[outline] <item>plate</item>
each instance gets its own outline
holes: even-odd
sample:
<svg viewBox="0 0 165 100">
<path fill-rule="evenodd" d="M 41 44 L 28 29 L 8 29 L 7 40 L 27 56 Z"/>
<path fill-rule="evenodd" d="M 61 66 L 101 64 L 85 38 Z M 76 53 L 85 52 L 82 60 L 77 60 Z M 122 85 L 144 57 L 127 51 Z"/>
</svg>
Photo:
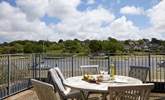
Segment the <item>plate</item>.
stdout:
<svg viewBox="0 0 165 100">
<path fill-rule="evenodd" d="M 99 84 L 99 81 L 95 80 L 89 80 L 91 79 L 85 80 L 87 79 L 81 79 L 83 80 L 90 83 L 94 83 Z"/>
<path fill-rule="evenodd" d="M 127 80 L 120 79 L 116 79 L 114 80 L 113 81 L 113 82 L 118 83 L 128 83 Z"/>
</svg>

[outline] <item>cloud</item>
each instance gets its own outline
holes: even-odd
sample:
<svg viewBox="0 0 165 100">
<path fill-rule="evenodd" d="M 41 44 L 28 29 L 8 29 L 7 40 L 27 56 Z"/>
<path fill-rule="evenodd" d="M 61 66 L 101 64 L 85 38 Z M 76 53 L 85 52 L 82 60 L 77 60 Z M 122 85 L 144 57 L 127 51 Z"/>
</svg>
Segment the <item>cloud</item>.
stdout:
<svg viewBox="0 0 165 100">
<path fill-rule="evenodd" d="M 112 22 L 110 26 L 110 30 L 112 34 L 115 38 L 123 40 L 127 38 L 136 39 L 137 39 L 141 38 L 140 33 L 140 32 L 139 28 L 134 25 L 133 22 L 130 21 L 124 16 L 121 17 Z"/>
<path fill-rule="evenodd" d="M 38 18 L 39 17 L 43 17 L 41 16 L 45 15 L 48 5 L 48 0 L 16 0 L 17 5 L 20 9 L 20 10 L 24 12 L 29 20 L 34 20 Z"/>
<path fill-rule="evenodd" d="M 150 19 L 150 21 L 152 25 L 152 29 L 149 30 L 151 30 L 158 33 L 164 33 L 165 31 L 165 16 L 164 18 L 165 12 L 165 0 L 162 0 L 161 2 L 152 8 L 147 11 L 147 14 Z"/>
<path fill-rule="evenodd" d="M 58 17 L 59 19 L 63 20 L 71 18 L 75 18 L 75 17 L 79 16 L 79 13 L 76 8 L 78 8 L 76 7 L 80 4 L 80 0 L 70 0 L 68 3 L 68 0 L 49 0 L 49 6 L 47 10 L 47 14 L 50 16 Z"/>
<path fill-rule="evenodd" d="M 0 36 L 5 38 L 7 40 L 11 40 L 9 41 L 20 39 L 24 39 L 35 40 L 44 39 L 48 34 L 48 36 L 53 33 L 53 30 L 48 27 L 50 26 L 46 26 L 46 24 L 37 19 L 32 21 L 27 20 L 27 18 L 26 14 L 22 12 L 19 8 L 15 7 L 12 6 L 5 2 L 1 2 L 3 3 L 0 3 Z"/>
<path fill-rule="evenodd" d="M 42 9 L 31 9 L 31 8 L 30 4 L 35 8 L 37 8 L 37 5 L 32 4 L 31 3 L 27 4 L 28 1 L 25 3 L 22 2 L 22 4 L 28 5 L 26 9 L 28 9 L 28 7 L 30 7 L 28 12 L 21 7 L 20 6 L 16 7 L 14 7 L 7 3 L 6 2 L 0 3 L 0 31 L 0 35 L 10 41 L 20 39 L 25 39 L 36 40 L 48 38 L 51 40 L 57 40 L 61 38 L 68 39 L 78 38 L 81 39 L 92 38 L 96 38 L 100 37 L 100 30 L 103 30 L 102 29 L 101 25 L 106 22 L 110 23 L 110 22 L 114 20 L 115 16 L 107 10 L 101 7 L 98 7 L 97 9 L 89 10 L 85 11 L 87 12 L 81 12 L 76 9 L 79 3 L 79 0 L 71 0 L 73 1 L 68 3 L 64 0 L 55 0 L 51 0 L 49 3 L 49 7 L 43 12 L 36 14 L 33 12 L 38 12 Z M 43 14 L 48 14 L 46 15 L 56 17 L 62 20 L 61 21 L 61 22 L 57 24 L 48 26 L 43 22 L 39 18 L 45 15 Z M 67 3 L 62 3 L 65 1 Z"/>
<path fill-rule="evenodd" d="M 115 37 L 120 39 L 119 36 L 121 36 L 125 38 L 126 38 L 129 33 L 133 33 L 139 29 L 135 27 L 132 22 L 127 20 L 126 17 L 122 17 L 117 19 L 114 18 L 116 18 L 114 14 L 106 9 L 100 6 L 99 5 L 96 9 L 88 10 L 81 12 L 76 9 L 80 2 L 80 0 L 71 0 L 71 2 L 65 2 L 68 0 L 49 0 L 48 4 L 44 5 L 45 4 L 39 4 L 42 6 L 36 5 L 42 2 L 31 3 L 31 2 L 27 0 L 23 1 L 17 1 L 17 2 L 18 4 L 19 2 L 18 7 L 14 7 L 5 2 L 1 3 L 0 6 L 1 9 L 0 14 L 0 36 L 4 37 L 7 40 L 28 39 L 32 40 L 47 39 L 57 41 L 55 40 L 64 39 L 72 39 L 76 38 L 84 40 L 85 39 L 107 39 L 107 37 L 112 36 L 110 37 L 115 36 Z M 56 17 L 60 19 L 61 21 L 57 24 L 46 25 L 45 23 L 40 20 L 41 17 L 45 15 L 46 14 L 49 16 Z M 25 8 L 21 8 L 24 6 L 25 4 Z M 119 35 L 118 37 L 117 35 L 118 33 Z"/>
<path fill-rule="evenodd" d="M 131 6 L 126 6 L 120 9 L 120 13 L 125 14 L 135 15 L 139 15 L 144 14 L 144 10 L 142 8 Z"/>
<path fill-rule="evenodd" d="M 101 36 L 97 34 L 99 34 L 102 32 L 100 31 L 104 28 L 101 27 L 104 22 L 106 22 L 111 23 L 115 18 L 115 16 L 107 10 L 103 8 L 99 7 L 96 9 L 92 10 L 88 10 L 84 12 L 79 12 L 80 15 L 76 16 L 76 18 L 67 18 L 65 19 L 60 23 L 54 26 L 55 30 L 59 30 L 57 31 L 61 33 L 59 34 L 65 34 L 65 38 L 66 37 L 76 38 L 75 37 L 82 39 L 89 38 L 97 38 Z"/>
<path fill-rule="evenodd" d="M 119 11 L 124 14 L 136 14 L 140 15 L 145 13 L 150 19 L 152 26 L 144 30 L 140 30 L 134 23 L 125 16 L 121 16 L 116 17 L 109 9 L 105 9 L 103 6 L 99 6 L 93 9 L 88 9 L 82 12 L 76 9 L 80 4 L 81 0 L 70 0 L 68 3 L 68 0 L 42 0 L 36 0 L 32 2 L 31 0 L 16 0 L 17 6 L 12 6 L 6 2 L 0 2 L 0 33 L 1 41 L 9 41 L 21 39 L 38 40 L 43 39 L 47 39 L 57 41 L 60 39 L 73 39 L 77 38 L 82 40 L 87 39 L 102 39 L 100 40 L 106 39 L 109 37 L 113 37 L 119 39 L 131 39 L 150 38 L 153 36 L 157 38 L 161 38 L 165 37 L 162 33 L 165 32 L 165 20 L 164 16 L 165 6 L 165 1 L 161 1 L 161 2 L 145 12 L 142 8 L 131 6 L 126 6 Z M 47 25 L 45 22 L 41 21 L 41 18 L 46 15 L 50 17 L 54 17 L 60 19 L 59 23 Z"/>
</svg>

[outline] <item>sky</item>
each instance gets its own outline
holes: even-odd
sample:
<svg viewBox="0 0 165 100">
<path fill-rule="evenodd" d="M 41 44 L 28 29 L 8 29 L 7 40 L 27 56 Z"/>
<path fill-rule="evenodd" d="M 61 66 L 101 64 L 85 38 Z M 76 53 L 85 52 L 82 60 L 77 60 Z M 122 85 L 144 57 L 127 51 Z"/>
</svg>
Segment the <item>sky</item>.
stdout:
<svg viewBox="0 0 165 100">
<path fill-rule="evenodd" d="M 119 40 L 125 40 L 129 39 L 136 40 L 145 38 L 148 39 L 155 38 L 165 40 L 165 0 L 0 0 L 0 42 L 8 42 L 16 40 L 44 40 L 57 41 L 60 39 L 66 40 L 71 39 L 77 39 L 81 40 L 92 39 L 104 40 L 110 37 L 115 38 Z"/>
</svg>

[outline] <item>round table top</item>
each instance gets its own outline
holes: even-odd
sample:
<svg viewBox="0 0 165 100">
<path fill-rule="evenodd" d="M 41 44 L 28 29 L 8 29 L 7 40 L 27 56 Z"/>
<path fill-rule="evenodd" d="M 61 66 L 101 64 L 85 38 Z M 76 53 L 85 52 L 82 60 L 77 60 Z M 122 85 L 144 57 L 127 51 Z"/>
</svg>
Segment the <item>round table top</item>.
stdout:
<svg viewBox="0 0 165 100">
<path fill-rule="evenodd" d="M 112 86 L 116 85 L 114 86 L 129 85 L 134 84 L 134 85 L 138 84 L 142 84 L 142 81 L 138 79 L 126 76 L 122 76 L 116 75 L 115 76 L 114 80 L 110 80 L 99 82 L 99 84 L 87 82 L 87 81 L 82 80 L 83 76 L 78 76 L 67 78 L 65 82 L 64 80 L 64 84 L 69 87 L 81 90 L 88 90 L 104 92 L 108 92 L 108 86 Z M 97 75 L 92 75 L 95 77 L 97 77 Z M 110 75 L 106 75 L 107 78 Z"/>
</svg>

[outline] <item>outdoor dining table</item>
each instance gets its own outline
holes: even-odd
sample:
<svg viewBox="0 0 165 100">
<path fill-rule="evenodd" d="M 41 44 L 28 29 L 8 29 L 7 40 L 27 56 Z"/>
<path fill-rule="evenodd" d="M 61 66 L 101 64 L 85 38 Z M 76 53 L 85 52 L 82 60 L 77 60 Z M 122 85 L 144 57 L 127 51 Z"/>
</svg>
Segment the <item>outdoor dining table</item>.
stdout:
<svg viewBox="0 0 165 100">
<path fill-rule="evenodd" d="M 83 76 L 79 76 L 71 77 L 67 78 L 65 82 L 64 81 L 64 85 L 72 88 L 80 90 L 80 91 L 82 94 L 83 99 L 86 100 L 86 99 L 83 92 L 86 91 L 94 91 L 104 94 L 108 93 L 108 86 L 115 86 L 113 85 L 117 86 L 126 85 L 131 85 L 142 84 L 142 81 L 138 79 L 126 76 L 115 75 L 114 78 L 114 80 L 104 80 L 98 83 L 93 83 L 82 80 L 83 78 Z M 97 77 L 97 75 L 93 75 L 93 77 Z M 106 75 L 106 77 L 109 77 L 109 75 Z"/>
</svg>

